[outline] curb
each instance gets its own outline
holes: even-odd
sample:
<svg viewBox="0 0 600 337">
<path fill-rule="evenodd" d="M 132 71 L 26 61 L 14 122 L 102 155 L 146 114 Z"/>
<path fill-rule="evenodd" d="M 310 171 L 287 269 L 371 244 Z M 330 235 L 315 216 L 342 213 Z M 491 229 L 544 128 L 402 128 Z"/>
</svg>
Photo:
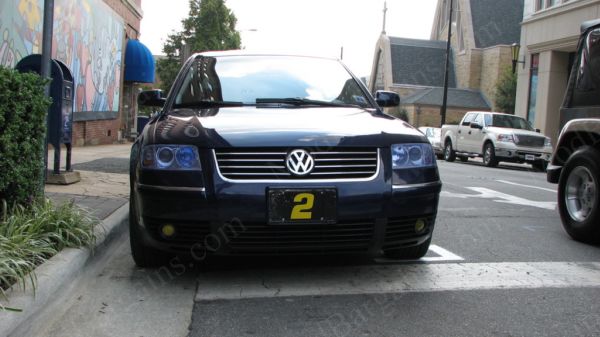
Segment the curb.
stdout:
<svg viewBox="0 0 600 337">
<path fill-rule="evenodd" d="M 54 299 L 63 287 L 77 278 L 81 270 L 95 256 L 93 251 L 101 249 L 109 243 L 120 233 L 125 229 L 129 213 L 129 203 L 127 202 L 105 219 L 95 228 L 96 242 L 93 250 L 69 248 L 65 249 L 35 269 L 34 273 L 37 277 L 35 294 L 30 285 L 24 290 L 16 287 L 8 293 L 10 302 L 2 304 L 11 307 L 21 309 L 21 312 L 0 311 L 0 336 L 8 336 L 18 330 L 24 324 L 30 324 L 50 300 Z"/>
</svg>

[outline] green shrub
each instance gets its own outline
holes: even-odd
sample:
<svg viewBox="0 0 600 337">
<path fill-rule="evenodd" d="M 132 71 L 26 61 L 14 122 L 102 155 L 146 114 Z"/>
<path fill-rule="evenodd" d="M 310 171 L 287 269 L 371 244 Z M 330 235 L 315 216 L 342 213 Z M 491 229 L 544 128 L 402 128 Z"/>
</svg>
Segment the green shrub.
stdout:
<svg viewBox="0 0 600 337">
<path fill-rule="evenodd" d="M 7 210 L 6 202 L 3 202 L 3 215 L 0 219 L 0 298 L 5 297 L 5 290 L 16 283 L 23 288 L 28 284 L 35 288 L 35 276 L 32 272 L 36 266 L 41 264 L 64 248 L 92 247 L 95 242 L 94 227 L 98 221 L 87 212 L 70 203 L 55 206 L 48 199 L 35 201 L 28 208 L 18 205 Z M 4 309 L 0 304 L 0 310 Z"/>
<path fill-rule="evenodd" d="M 46 124 L 46 116 L 50 102 L 45 96 L 44 88 L 45 82 L 39 75 L 30 73 L 22 74 L 14 70 L 0 67 L 0 200 L 5 200 L 10 204 L 16 203 L 24 205 L 29 204 L 34 200 L 41 197 L 41 183 L 44 166 L 42 152 L 44 144 Z"/>
</svg>

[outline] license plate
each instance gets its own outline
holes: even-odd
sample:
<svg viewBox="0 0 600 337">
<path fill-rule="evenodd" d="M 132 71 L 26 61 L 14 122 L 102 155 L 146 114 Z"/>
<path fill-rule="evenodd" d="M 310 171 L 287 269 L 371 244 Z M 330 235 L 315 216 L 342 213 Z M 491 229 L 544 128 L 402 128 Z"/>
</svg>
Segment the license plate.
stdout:
<svg viewBox="0 0 600 337">
<path fill-rule="evenodd" d="M 535 156 L 533 155 L 528 154 L 526 155 L 525 156 L 525 160 L 528 161 L 533 161 L 535 160 Z"/>
<path fill-rule="evenodd" d="M 325 189 L 268 189 L 268 220 L 269 224 L 335 224 L 337 220 L 337 190 L 332 188 Z"/>
</svg>

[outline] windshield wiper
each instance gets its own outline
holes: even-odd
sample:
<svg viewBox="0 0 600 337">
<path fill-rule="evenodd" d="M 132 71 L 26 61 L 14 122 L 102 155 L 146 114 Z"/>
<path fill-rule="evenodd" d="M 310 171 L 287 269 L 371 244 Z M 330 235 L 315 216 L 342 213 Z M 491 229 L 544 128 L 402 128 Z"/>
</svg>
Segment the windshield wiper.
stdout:
<svg viewBox="0 0 600 337">
<path fill-rule="evenodd" d="M 256 104 L 278 104 L 298 106 L 312 106 L 335 107 L 361 107 L 353 104 L 339 103 L 326 101 L 314 100 L 303 98 L 256 98 Z"/>
<path fill-rule="evenodd" d="M 186 102 L 173 105 L 176 108 L 204 108 L 225 107 L 237 107 L 250 105 L 242 102 L 228 101 L 221 101 L 199 100 L 201 101 Z"/>
</svg>

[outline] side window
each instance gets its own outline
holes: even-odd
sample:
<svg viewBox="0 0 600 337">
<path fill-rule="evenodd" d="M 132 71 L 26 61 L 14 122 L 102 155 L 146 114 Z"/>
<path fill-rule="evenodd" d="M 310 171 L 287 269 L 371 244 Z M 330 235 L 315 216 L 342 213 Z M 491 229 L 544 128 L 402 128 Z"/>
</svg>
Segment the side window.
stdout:
<svg viewBox="0 0 600 337">
<path fill-rule="evenodd" d="M 588 34 L 582 44 L 579 56 L 575 86 L 573 93 L 572 106 L 576 107 L 591 106 L 596 106 L 600 105 L 600 29 L 595 29 Z"/>
<path fill-rule="evenodd" d="M 479 125 L 483 126 L 484 124 L 483 114 L 480 113 L 479 115 L 478 113 L 474 121 L 474 122 L 479 124 Z"/>
<path fill-rule="evenodd" d="M 463 126 L 470 126 L 470 123 L 474 121 L 474 120 L 477 115 L 476 113 L 468 113 L 463 120 L 462 125 Z"/>
<path fill-rule="evenodd" d="M 492 125 L 492 120 L 493 122 L 492 115 L 490 114 L 485 114 L 484 116 L 485 126 L 488 127 Z"/>
</svg>

